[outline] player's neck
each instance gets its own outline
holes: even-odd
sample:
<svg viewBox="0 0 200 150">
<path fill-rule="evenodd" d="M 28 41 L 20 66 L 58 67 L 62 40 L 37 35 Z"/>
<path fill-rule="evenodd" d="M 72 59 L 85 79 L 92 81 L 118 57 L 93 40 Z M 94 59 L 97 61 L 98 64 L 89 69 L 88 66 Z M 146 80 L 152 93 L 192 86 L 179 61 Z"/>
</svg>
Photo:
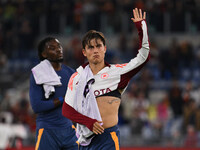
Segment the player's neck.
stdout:
<svg viewBox="0 0 200 150">
<path fill-rule="evenodd" d="M 102 62 L 97 64 L 89 63 L 92 73 L 95 75 L 101 70 L 105 67 L 105 62 L 104 61 Z"/>
<path fill-rule="evenodd" d="M 59 63 L 51 62 L 52 65 L 55 71 L 57 71 L 61 70 L 61 63 Z"/>
</svg>

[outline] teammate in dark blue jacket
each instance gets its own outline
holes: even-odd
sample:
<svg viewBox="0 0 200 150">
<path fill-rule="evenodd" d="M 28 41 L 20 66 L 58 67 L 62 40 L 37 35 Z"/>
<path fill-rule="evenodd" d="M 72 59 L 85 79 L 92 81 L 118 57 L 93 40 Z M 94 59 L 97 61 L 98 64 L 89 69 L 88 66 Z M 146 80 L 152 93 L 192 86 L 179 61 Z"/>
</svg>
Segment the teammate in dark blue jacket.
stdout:
<svg viewBox="0 0 200 150">
<path fill-rule="evenodd" d="M 77 138 L 75 134 L 75 130 L 72 128 L 73 126 L 72 122 L 68 119 L 62 116 L 62 105 L 67 88 L 68 82 L 70 77 L 74 72 L 74 70 L 62 64 L 63 58 L 63 50 L 61 45 L 59 41 L 52 37 L 47 37 L 40 42 L 38 46 L 38 54 L 41 61 L 47 59 L 50 63 L 58 76 L 61 78 L 60 81 L 63 84 L 60 86 L 54 86 L 55 92 L 49 98 L 45 98 L 45 92 L 42 84 L 37 84 L 35 79 L 33 73 L 31 74 L 30 81 L 30 100 L 33 111 L 37 114 L 36 125 L 36 145 L 35 150 L 78 150 Z"/>
</svg>

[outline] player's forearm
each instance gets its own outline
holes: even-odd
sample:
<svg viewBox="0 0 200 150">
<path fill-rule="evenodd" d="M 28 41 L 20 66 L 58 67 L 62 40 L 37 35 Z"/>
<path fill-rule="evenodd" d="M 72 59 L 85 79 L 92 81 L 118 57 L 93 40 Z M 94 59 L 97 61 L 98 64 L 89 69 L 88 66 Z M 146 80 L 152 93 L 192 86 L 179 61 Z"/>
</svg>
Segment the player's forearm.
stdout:
<svg viewBox="0 0 200 150">
<path fill-rule="evenodd" d="M 35 113 L 39 113 L 44 112 L 50 110 L 54 108 L 54 104 L 53 101 L 37 101 L 39 102 L 35 102 L 31 103 L 32 108 Z M 33 100 L 34 102 L 34 99 Z"/>
<path fill-rule="evenodd" d="M 65 102 L 64 101 L 62 108 L 62 112 L 63 116 L 64 116 L 69 119 L 73 121 L 74 122 L 84 125 L 90 129 L 92 132 L 93 128 L 93 124 L 98 120 L 94 119 L 93 119 L 81 114 L 78 112 L 72 107 Z"/>
<path fill-rule="evenodd" d="M 57 107 L 61 107 L 59 106 L 63 103 L 57 98 L 48 100 L 37 100 L 33 98 L 32 100 L 33 102 L 31 104 L 32 108 L 35 113 L 39 113 L 47 111 L 53 109 Z"/>
<path fill-rule="evenodd" d="M 39 113 L 47 111 L 55 108 L 60 106 L 62 103 L 64 99 L 63 98 L 63 97 L 56 98 L 52 99 L 45 99 L 44 92 L 44 91 L 41 85 L 38 85 L 36 84 L 34 79 L 32 75 L 30 81 L 30 90 L 29 92 L 31 105 L 33 110 L 35 113 Z"/>
</svg>

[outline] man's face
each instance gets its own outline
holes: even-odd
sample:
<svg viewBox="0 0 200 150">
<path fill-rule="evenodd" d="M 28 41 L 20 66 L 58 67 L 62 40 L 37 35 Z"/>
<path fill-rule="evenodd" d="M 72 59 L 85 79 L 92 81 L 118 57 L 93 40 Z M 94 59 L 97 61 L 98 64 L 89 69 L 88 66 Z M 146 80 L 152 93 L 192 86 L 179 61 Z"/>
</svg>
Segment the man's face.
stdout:
<svg viewBox="0 0 200 150">
<path fill-rule="evenodd" d="M 44 58 L 45 58 L 52 62 L 62 62 L 63 60 L 63 49 L 60 43 L 57 39 L 53 40 L 52 40 L 46 43 L 46 45 L 45 49 L 42 54 Z"/>
<path fill-rule="evenodd" d="M 89 63 L 97 64 L 105 61 L 104 60 L 106 50 L 106 46 L 104 46 L 103 42 L 99 39 L 93 39 L 88 43 L 90 44 L 86 45 L 85 49 L 82 50 L 84 56 L 87 57 Z"/>
</svg>

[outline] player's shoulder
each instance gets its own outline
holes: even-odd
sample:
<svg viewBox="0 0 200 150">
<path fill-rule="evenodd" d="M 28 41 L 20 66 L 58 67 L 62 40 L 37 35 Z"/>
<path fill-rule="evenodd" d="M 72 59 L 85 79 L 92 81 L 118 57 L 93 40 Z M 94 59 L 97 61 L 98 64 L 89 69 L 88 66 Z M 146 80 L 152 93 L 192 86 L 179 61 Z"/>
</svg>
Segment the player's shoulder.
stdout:
<svg viewBox="0 0 200 150">
<path fill-rule="evenodd" d="M 71 89 L 72 92 L 74 85 L 78 83 L 77 80 L 78 82 L 77 78 L 78 72 L 76 72 L 72 74 L 68 83 L 68 88 Z"/>
<path fill-rule="evenodd" d="M 72 79 L 79 77 L 79 76 L 78 72 L 74 72 L 71 76 Z"/>
</svg>

